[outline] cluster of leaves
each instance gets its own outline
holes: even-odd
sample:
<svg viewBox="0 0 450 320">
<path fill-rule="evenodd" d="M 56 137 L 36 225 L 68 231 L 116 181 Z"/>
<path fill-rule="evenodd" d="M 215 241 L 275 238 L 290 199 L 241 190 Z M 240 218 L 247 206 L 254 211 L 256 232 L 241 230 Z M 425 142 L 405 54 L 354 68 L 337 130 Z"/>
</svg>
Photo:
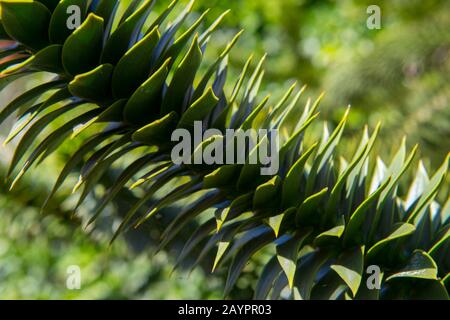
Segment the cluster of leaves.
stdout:
<svg viewBox="0 0 450 320">
<path fill-rule="evenodd" d="M 48 166 L 43 175 L 42 171 L 26 175 L 10 193 L 0 185 L 0 205 L 2 217 L 0 223 L 0 299 L 158 299 L 218 299 L 221 295 L 222 279 L 210 277 L 206 285 L 204 272 L 200 268 L 187 279 L 178 277 L 176 281 L 167 281 L 171 271 L 168 254 L 161 254 L 155 257 L 148 253 L 149 243 L 140 253 L 130 249 L 129 242 L 117 241 L 109 251 L 103 238 L 108 238 L 107 233 L 96 229 L 88 235 L 75 221 L 69 221 L 69 215 L 64 216 L 64 210 L 55 206 L 49 215 L 40 215 L 40 208 L 51 186 L 51 180 L 47 178 L 54 173 L 54 168 Z M 72 265 L 79 265 L 81 273 L 81 290 L 67 290 L 67 268 Z M 0 174 L 4 174 L 3 167 L 0 163 Z M 61 204 L 61 199 L 54 199 Z"/>
<path fill-rule="evenodd" d="M 440 205 L 434 200 L 445 178 L 449 163 L 449 156 L 430 179 L 421 163 L 405 197 L 400 194 L 399 181 L 413 161 L 417 148 L 408 153 L 403 139 L 396 154 L 387 165 L 378 157 L 372 171 L 373 158 L 371 154 L 380 126 L 371 134 L 365 128 L 358 147 L 348 162 L 342 158 L 336 163 L 336 150 L 343 132 L 349 110 L 331 133 L 326 126 L 319 142 L 307 146 L 304 136 L 317 114 L 320 98 L 313 102 L 309 100 L 295 126 L 286 126 L 287 120 L 297 113 L 298 102 L 304 90 L 293 85 L 274 106 L 267 106 L 269 96 L 258 101 L 258 91 L 264 74 L 262 58 L 252 71 L 250 57 L 230 94 L 224 91 L 227 74 L 228 54 L 241 33 L 235 36 L 211 65 L 201 66 L 208 43 L 224 14 L 203 31 L 198 31 L 207 12 L 180 33 L 194 5 L 191 1 L 171 23 L 166 22 L 177 1 L 173 2 L 152 21 L 148 21 L 154 0 L 134 1 L 121 13 L 119 0 L 41 0 L 36 1 L 1 1 L 1 25 L 0 38 L 6 41 L 0 54 L 7 59 L 0 66 L 0 88 L 20 77 L 43 71 L 54 73 L 53 79 L 25 92 L 0 111 L 0 123 L 19 109 L 19 119 L 8 137 L 7 142 L 22 133 L 7 174 L 12 186 L 33 164 L 39 164 L 67 140 L 80 138 L 93 131 L 66 163 L 48 199 L 52 199 L 72 171 L 79 172 L 79 180 L 74 189 L 82 191 L 74 212 L 95 188 L 111 166 L 120 160 L 133 158 L 111 184 L 94 210 L 88 224 L 94 223 L 108 204 L 128 186 L 139 198 L 127 212 L 113 239 L 129 227 L 153 221 L 164 207 L 183 200 L 183 207 L 162 233 L 159 248 L 163 249 L 194 221 L 200 222 L 179 254 L 175 265 L 185 268 L 194 267 L 216 250 L 211 269 L 228 268 L 225 295 L 232 289 L 246 264 L 263 248 L 273 256 L 266 262 L 255 288 L 255 298 L 340 299 L 448 298 L 450 275 L 450 204 Z M 191 130 L 196 120 L 202 120 L 205 129 L 214 128 L 220 133 L 202 142 L 202 147 L 223 140 L 226 129 L 277 129 L 284 133 L 280 138 L 280 170 L 275 176 L 260 176 L 260 165 L 247 164 L 203 165 L 174 164 L 169 158 L 173 145 L 169 138 L 176 127 Z M 83 24 L 73 32 L 66 27 L 67 7 L 77 4 L 83 11 Z M 381 269 L 380 289 L 369 290 L 366 284 L 366 267 L 377 264 Z M 41 139 L 49 125 L 61 116 L 68 117 L 68 121 Z M 258 146 L 246 152 L 246 158 L 258 151 Z M 149 206 L 149 201 L 159 194 L 159 198 Z"/>
</svg>

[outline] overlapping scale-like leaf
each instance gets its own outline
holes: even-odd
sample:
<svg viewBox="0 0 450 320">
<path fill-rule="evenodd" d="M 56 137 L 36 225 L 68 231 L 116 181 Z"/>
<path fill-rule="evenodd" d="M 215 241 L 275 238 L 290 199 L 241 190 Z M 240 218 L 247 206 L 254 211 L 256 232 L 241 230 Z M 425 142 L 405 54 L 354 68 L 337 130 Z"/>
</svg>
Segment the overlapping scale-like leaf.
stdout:
<svg viewBox="0 0 450 320">
<path fill-rule="evenodd" d="M 44 207 L 62 186 L 72 171 L 80 176 L 74 190 L 80 194 L 74 214 L 99 182 L 110 183 L 87 223 L 94 224 L 107 206 L 125 190 L 139 196 L 126 212 L 111 241 L 131 226 L 152 225 L 156 213 L 177 201 L 185 207 L 169 220 L 161 237 L 160 250 L 168 245 L 182 232 L 187 232 L 189 236 L 176 261 L 176 267 L 191 268 L 208 259 L 208 268 L 228 268 L 225 293 L 229 293 L 247 264 L 261 251 L 272 253 L 261 273 L 255 288 L 255 298 L 332 299 L 368 299 L 414 297 L 448 299 L 450 263 L 449 201 L 441 206 L 436 200 L 449 167 L 449 156 L 430 179 L 422 163 L 409 188 L 398 188 L 406 181 L 405 174 L 414 161 L 415 147 L 408 153 L 404 139 L 389 164 L 371 154 L 380 126 L 371 133 L 365 128 L 360 143 L 351 158 L 339 157 L 339 146 L 349 109 L 332 132 L 326 125 L 319 141 L 310 143 L 302 138 L 316 119 L 321 96 L 313 103 L 309 98 L 299 119 L 293 119 L 306 89 L 292 85 L 281 98 L 272 102 L 269 96 L 260 99 L 258 92 L 263 80 L 264 56 L 252 70 L 250 56 L 228 94 L 228 54 L 239 38 L 239 32 L 199 76 L 207 42 L 226 14 L 219 16 L 206 30 L 202 30 L 203 14 L 190 25 L 185 25 L 194 6 L 191 0 L 177 17 L 171 17 L 176 0 L 150 22 L 149 17 L 154 1 L 133 1 L 119 17 L 120 0 L 85 1 L 75 0 L 37 0 L 31 1 L 1 1 L 0 38 L 9 41 L 0 47 L 0 56 L 6 60 L 0 67 L 0 88 L 5 88 L 17 79 L 43 71 L 54 73 L 53 77 L 0 106 L 0 123 L 19 111 L 19 120 L 8 135 L 7 142 L 24 133 L 16 148 L 8 174 L 10 178 L 20 167 L 13 184 L 34 164 L 38 165 L 65 141 L 72 139 L 85 139 L 66 162 Z M 282 131 L 279 154 L 280 168 L 276 174 L 261 177 L 259 165 L 226 163 L 218 164 L 174 164 L 171 158 L 171 134 L 175 128 L 192 129 L 195 121 L 202 121 L 202 129 L 217 129 L 199 145 L 193 145 L 194 157 L 217 143 L 231 143 L 225 136 L 226 129 L 276 129 Z M 67 29 L 68 6 L 80 6 L 82 24 L 76 29 Z M 367 289 L 369 266 L 378 266 L 381 271 L 376 290 Z M 102 181 L 111 166 L 123 158 L 128 159 L 117 177 Z M 77 114 L 55 129 L 52 125 L 59 117 L 73 111 Z M 239 150 L 247 160 L 262 147 L 261 141 L 250 150 Z M 49 128 L 50 133 L 41 139 Z"/>
</svg>

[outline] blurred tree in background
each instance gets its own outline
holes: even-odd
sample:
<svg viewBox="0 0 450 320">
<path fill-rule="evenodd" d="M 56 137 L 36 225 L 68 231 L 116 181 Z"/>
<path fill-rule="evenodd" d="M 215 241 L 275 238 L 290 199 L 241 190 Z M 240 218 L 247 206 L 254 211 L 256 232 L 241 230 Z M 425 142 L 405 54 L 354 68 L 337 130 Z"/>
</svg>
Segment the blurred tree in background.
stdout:
<svg viewBox="0 0 450 320">
<path fill-rule="evenodd" d="M 359 130 L 365 122 L 374 126 L 380 120 L 383 124 L 384 137 L 408 135 L 410 144 L 420 143 L 423 157 L 434 167 L 442 160 L 450 148 L 450 84 L 449 79 L 450 55 L 450 2 L 443 0 L 417 1 L 398 0 L 388 1 L 324 0 L 320 1 L 296 0 L 260 1 L 217 1 L 199 1 L 198 8 L 213 8 L 210 17 L 229 8 L 232 10 L 224 23 L 225 27 L 218 32 L 224 33 L 222 47 L 227 39 L 226 35 L 242 27 L 245 31 L 231 57 L 232 64 L 238 68 L 244 64 L 247 57 L 254 51 L 259 55 L 268 52 L 266 80 L 267 91 L 279 92 L 295 79 L 309 86 L 311 97 L 326 91 L 322 109 L 329 113 L 327 117 L 336 121 L 341 118 L 343 106 L 352 105 L 350 129 Z M 370 4 L 377 4 L 381 10 L 381 29 L 369 30 L 366 24 L 369 14 L 365 11 Z"/>
<path fill-rule="evenodd" d="M 133 242 L 121 238 L 111 247 L 107 247 L 111 234 L 106 230 L 92 230 L 88 233 L 80 227 L 80 219 L 70 219 L 70 213 L 59 199 L 50 204 L 54 211 L 46 215 L 39 211 L 49 191 L 56 172 L 52 168 L 55 163 L 38 172 L 34 172 L 9 193 L 0 185 L 0 212 L 2 216 L 0 220 L 0 299 L 128 299 L 132 298 L 159 299 L 216 299 L 221 297 L 222 280 L 212 278 L 205 282 L 201 270 L 195 270 L 188 279 L 186 275 L 171 274 L 172 267 L 167 263 L 168 259 L 166 252 L 156 256 L 151 252 L 133 248 L 132 243 L 141 243 L 143 239 L 137 239 Z M 81 273 L 81 289 L 69 290 L 66 285 L 68 268 L 73 265 L 79 266 Z"/>
<path fill-rule="evenodd" d="M 326 91 L 322 109 L 331 122 L 339 120 L 346 105 L 351 103 L 353 110 L 348 121 L 347 140 L 343 153 L 354 148 L 354 137 L 366 122 L 373 127 L 378 121 L 382 121 L 381 140 L 389 141 L 407 134 L 410 144 L 419 143 L 426 166 L 435 169 L 450 149 L 450 2 L 446 0 L 384 0 L 380 1 L 352 0 L 275 0 L 196 0 L 197 12 L 211 8 L 207 19 L 209 23 L 225 10 L 231 9 L 216 37 L 206 51 L 206 56 L 213 59 L 237 30 L 244 29 L 244 33 L 230 56 L 231 72 L 238 74 L 250 54 L 254 52 L 256 56 L 268 55 L 263 93 L 270 91 L 279 96 L 294 80 L 308 85 L 311 98 Z M 52 204 L 53 215 L 43 216 L 39 208 L 62 165 L 74 146 L 65 146 L 40 169 L 10 194 L 0 185 L 0 298 L 220 298 L 223 278 L 219 275 L 206 281 L 204 273 L 196 270 L 188 280 L 178 274 L 169 277 L 170 271 L 167 254 L 163 252 L 155 256 L 149 252 L 128 249 L 132 242 L 123 239 L 109 249 L 107 243 L 108 231 L 84 233 L 74 222 L 68 224 L 69 215 L 64 209 L 64 202 Z M 66 267 L 72 264 L 80 264 L 85 278 L 82 280 L 83 290 L 73 291 L 66 289 Z M 371 3 L 381 7 L 381 30 L 369 30 L 365 24 L 368 17 L 366 10 Z M 8 149 L 1 149 L 0 173 L 8 160 Z M 2 105 L 13 98 L 14 90 L 8 90 L 9 96 L 1 95 Z M 245 276 L 238 297 L 247 298 Z M 167 1 L 157 1 L 155 12 L 167 6 Z M 378 152 L 385 155 L 393 152 L 378 144 Z M 252 270 L 247 270 L 248 278 L 252 278 Z M 189 18 L 193 21 L 199 16 L 194 14 Z M 0 136 L 9 133 L 2 131 Z"/>
</svg>

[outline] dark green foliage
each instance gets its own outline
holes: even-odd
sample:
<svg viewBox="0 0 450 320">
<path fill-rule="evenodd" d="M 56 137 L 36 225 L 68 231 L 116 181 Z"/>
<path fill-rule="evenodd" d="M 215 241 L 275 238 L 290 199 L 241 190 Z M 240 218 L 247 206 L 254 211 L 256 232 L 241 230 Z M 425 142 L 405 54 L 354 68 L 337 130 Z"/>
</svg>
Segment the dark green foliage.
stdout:
<svg viewBox="0 0 450 320">
<path fill-rule="evenodd" d="M 332 133 L 326 126 L 319 142 L 311 146 L 304 142 L 305 133 L 316 118 L 320 99 L 306 105 L 294 129 L 284 125 L 294 114 L 302 89 L 294 96 L 295 86 L 291 87 L 283 98 L 271 107 L 266 107 L 267 99 L 257 100 L 257 94 L 264 72 L 262 59 L 251 74 L 247 63 L 230 96 L 224 89 L 229 51 L 237 39 L 232 39 L 214 65 L 202 69 L 201 64 L 213 28 L 198 32 L 202 17 L 182 32 L 181 28 L 192 8 L 190 3 L 173 23 L 164 28 L 165 12 L 150 24 L 145 23 L 154 1 L 134 1 L 121 18 L 112 6 L 113 0 L 104 0 L 90 7 L 83 23 L 73 34 L 47 36 L 60 12 L 50 0 L 48 9 L 38 2 L 2 2 L 2 23 L 7 35 L 20 44 L 7 54 L 13 56 L 25 48 L 31 57 L 19 64 L 0 67 L 0 83 L 20 74 L 52 69 L 55 79 L 25 93 L 1 111 L 0 120 L 19 109 L 19 121 L 27 120 L 31 111 L 36 121 L 20 129 L 26 133 L 17 147 L 7 178 L 15 183 L 35 162 L 40 163 L 67 139 L 74 139 L 91 125 L 99 123 L 103 131 L 97 132 L 87 139 L 68 162 L 49 199 L 53 196 L 72 170 L 79 172 L 79 181 L 74 190 L 83 189 L 75 211 L 116 161 L 131 158 L 136 161 L 126 166 L 101 199 L 89 222 L 94 223 L 105 207 L 127 184 L 140 197 L 127 212 L 113 239 L 129 227 L 152 221 L 164 207 L 178 201 L 183 202 L 183 208 L 162 233 L 159 249 L 163 249 L 183 231 L 191 234 L 176 264 L 185 268 L 193 267 L 217 249 L 215 261 L 208 261 L 212 269 L 229 268 L 225 294 L 230 292 L 246 264 L 262 249 L 274 256 L 266 264 L 255 287 L 255 298 L 338 299 L 418 298 L 426 297 L 448 299 L 447 291 L 450 255 L 450 203 L 440 204 L 434 200 L 445 179 L 449 163 L 448 155 L 438 171 L 429 178 L 421 164 L 406 194 L 398 185 L 413 160 L 417 148 L 408 153 L 403 139 L 393 160 L 387 164 L 371 155 L 379 127 L 370 136 L 367 127 L 362 134 L 361 141 L 353 156 L 336 164 L 336 151 L 346 123 L 348 111 Z M 195 120 L 202 120 L 206 128 L 217 128 L 224 134 L 226 128 L 282 129 L 279 173 L 274 176 L 263 176 L 251 165 L 178 165 L 170 162 L 170 133 L 178 127 L 190 128 Z M 376 264 L 382 269 L 381 290 L 367 290 L 367 268 Z M 80 108 L 88 108 L 42 139 L 45 128 L 57 118 Z M 149 202 L 163 187 L 171 189 L 149 206 Z M 23 14 L 39 7 L 40 19 Z M 194 220 L 200 222 L 197 230 L 188 230 Z M 38 102 L 42 94 L 53 93 L 48 99 Z M 65 102 L 55 109 L 41 106 Z M 114 30 L 110 30 L 111 22 L 120 19 Z M 20 163 L 22 168 L 14 177 L 15 169 Z M 33 100 L 36 104 L 21 108 Z M 375 161 L 375 170 L 368 170 Z M 26 155 L 26 162 L 19 161 Z"/>
</svg>

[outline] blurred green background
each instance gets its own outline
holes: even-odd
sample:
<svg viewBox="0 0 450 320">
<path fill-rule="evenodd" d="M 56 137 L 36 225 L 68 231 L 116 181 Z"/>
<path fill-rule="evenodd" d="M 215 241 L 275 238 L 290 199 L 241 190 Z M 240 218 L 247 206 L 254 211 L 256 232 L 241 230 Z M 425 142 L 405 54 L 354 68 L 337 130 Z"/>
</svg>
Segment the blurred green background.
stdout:
<svg viewBox="0 0 450 320">
<path fill-rule="evenodd" d="M 450 2 L 446 0 L 396 0 L 376 1 L 354 0 L 196 0 L 195 11 L 190 18 L 193 22 L 204 9 L 211 8 L 207 21 L 211 22 L 227 9 L 232 9 L 206 49 L 207 58 L 213 59 L 240 28 L 246 30 L 230 55 L 231 77 L 238 73 L 251 53 L 258 59 L 267 51 L 266 73 L 262 94 L 271 91 L 275 99 L 295 81 L 308 85 L 307 95 L 314 99 L 322 92 L 326 92 L 321 109 L 321 119 L 327 119 L 331 126 L 337 123 L 348 103 L 352 106 L 345 142 L 341 148 L 342 155 L 351 150 L 365 123 L 372 129 L 381 120 L 383 125 L 377 151 L 384 157 L 391 155 L 403 135 L 408 135 L 408 145 L 420 144 L 420 155 L 429 170 L 435 169 L 450 150 Z M 70 220 L 68 212 L 70 199 L 54 203 L 52 207 L 54 212 L 42 214 L 39 208 L 52 185 L 64 160 L 75 147 L 65 145 L 57 154 L 44 163 L 10 193 L 2 183 L 0 189 L 0 298 L 79 299 L 88 298 L 204 299 L 221 298 L 224 274 L 210 276 L 207 268 L 195 270 L 187 279 L 187 273 L 170 274 L 173 261 L 169 252 L 153 253 L 150 246 L 143 246 L 140 238 L 123 238 L 108 248 L 108 237 L 111 232 L 107 227 L 85 232 L 76 219 Z M 79 265 L 81 269 L 81 290 L 66 289 L 67 268 L 71 265 Z M 231 297 L 247 299 L 255 270 L 246 270 L 246 274 Z M 377 4 L 381 10 L 381 29 L 368 30 L 366 23 L 368 17 L 367 6 Z M 24 86 L 33 86 L 28 81 L 0 93 L 2 105 L 18 94 Z M 11 147 L 0 148 L 0 171 L 4 170 L 10 156 Z M 168 5 L 168 1 L 158 0 L 156 7 L 157 12 Z M 114 212 L 109 212 L 109 223 L 104 226 L 115 226 Z M 9 128 L 1 128 L 0 137 L 7 135 Z"/>
</svg>

